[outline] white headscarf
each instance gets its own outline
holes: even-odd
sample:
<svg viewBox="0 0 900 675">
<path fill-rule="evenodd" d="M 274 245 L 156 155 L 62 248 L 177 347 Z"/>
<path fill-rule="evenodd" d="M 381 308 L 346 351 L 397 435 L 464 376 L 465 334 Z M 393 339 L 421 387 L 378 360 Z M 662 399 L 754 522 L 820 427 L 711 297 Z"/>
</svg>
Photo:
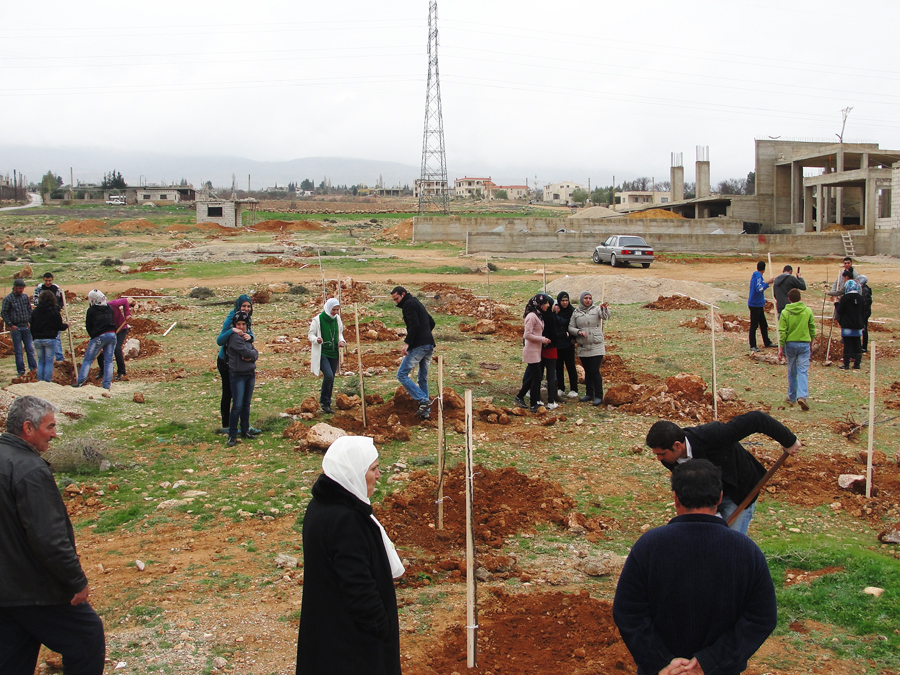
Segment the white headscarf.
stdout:
<svg viewBox="0 0 900 675">
<path fill-rule="evenodd" d="M 324 308 L 324 312 L 330 317 L 332 309 L 336 306 L 340 306 L 339 301 L 335 298 L 329 298 L 325 303 Z"/>
<path fill-rule="evenodd" d="M 90 305 L 107 305 L 107 297 L 99 290 L 95 289 L 88 292 L 88 298 Z"/>
<path fill-rule="evenodd" d="M 324 473 L 364 503 L 370 504 L 366 480 L 366 472 L 371 465 L 379 457 L 372 438 L 363 436 L 344 436 L 334 441 L 325 454 L 322 464 Z M 405 571 L 393 544 L 384 529 L 375 517 L 370 516 L 379 528 L 390 565 L 393 578 L 399 578 Z"/>
</svg>

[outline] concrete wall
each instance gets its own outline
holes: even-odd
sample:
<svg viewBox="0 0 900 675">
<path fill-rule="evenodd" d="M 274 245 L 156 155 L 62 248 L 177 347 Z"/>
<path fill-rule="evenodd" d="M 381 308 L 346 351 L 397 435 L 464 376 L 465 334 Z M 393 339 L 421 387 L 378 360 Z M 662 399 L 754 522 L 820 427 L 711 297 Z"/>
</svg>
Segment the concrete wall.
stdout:
<svg viewBox="0 0 900 675">
<path fill-rule="evenodd" d="M 642 234 L 646 232 L 687 232 L 695 234 L 707 234 L 721 228 L 725 233 L 738 234 L 744 229 L 742 221 L 726 217 L 703 220 L 682 219 L 660 220 L 633 219 L 624 217 L 604 218 L 472 218 L 423 216 L 414 218 L 413 241 L 465 241 L 467 234 L 493 232 L 523 235 L 533 233 L 552 234 L 563 228 L 570 232 L 591 232 L 598 236 L 627 233 Z"/>
<path fill-rule="evenodd" d="M 235 203 L 231 201 L 214 201 L 210 202 L 196 202 L 196 223 L 209 222 L 216 223 L 224 227 L 228 227 L 232 228 L 240 226 L 235 209 Z M 209 217 L 207 209 L 209 206 L 214 207 L 222 207 L 222 217 Z"/>
<path fill-rule="evenodd" d="M 641 233 L 657 252 L 681 252 L 764 255 L 770 252 L 783 257 L 813 255 L 845 255 L 840 234 L 752 235 L 725 234 L 712 236 L 700 233 Z M 467 253 L 582 253 L 587 259 L 603 238 L 593 233 L 533 233 L 526 235 L 508 233 L 482 232 L 469 234 Z M 884 232 L 884 241 L 874 243 L 882 248 L 876 252 L 896 255 L 900 254 L 900 230 Z M 854 239 L 858 255 L 871 255 L 870 245 L 860 237 Z"/>
</svg>

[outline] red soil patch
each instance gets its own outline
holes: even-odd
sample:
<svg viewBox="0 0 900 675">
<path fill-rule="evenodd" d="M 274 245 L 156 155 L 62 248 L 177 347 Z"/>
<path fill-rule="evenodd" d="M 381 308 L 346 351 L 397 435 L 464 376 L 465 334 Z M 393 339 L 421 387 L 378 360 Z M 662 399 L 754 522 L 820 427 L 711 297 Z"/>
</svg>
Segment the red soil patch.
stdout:
<svg viewBox="0 0 900 675">
<path fill-rule="evenodd" d="M 164 232 L 184 233 L 192 231 L 196 229 L 196 226 L 185 224 L 176 224 L 178 223 L 165 227 Z"/>
<path fill-rule="evenodd" d="M 788 586 L 803 583 L 808 584 L 812 581 L 820 577 L 841 572 L 845 569 L 843 566 L 831 566 L 817 570 L 811 571 L 796 569 L 789 569 L 785 571 L 784 585 Z M 810 631 L 794 628 L 792 623 L 790 629 L 799 632 L 808 632 Z"/>
<path fill-rule="evenodd" d="M 467 669 L 466 631 L 462 621 L 444 631 L 434 642 L 435 647 L 425 655 L 424 663 L 412 663 L 405 667 L 410 675 L 442 675 L 451 673 L 545 675 L 610 673 L 635 674 L 636 666 L 620 637 L 612 618 L 611 602 L 591 598 L 584 590 L 569 594 L 561 592 L 509 594 L 497 589 L 483 603 L 478 615 L 477 668 Z"/>
<path fill-rule="evenodd" d="M 680 296 L 659 296 L 657 300 L 643 305 L 643 308 L 666 311 L 682 309 L 695 310 L 701 310 L 708 309 L 705 305 L 691 298 Z"/>
<path fill-rule="evenodd" d="M 533 532 L 536 525 L 546 523 L 564 526 L 566 514 L 575 506 L 574 500 L 563 492 L 558 484 L 538 478 L 531 478 L 510 466 L 495 471 L 479 465 L 475 469 L 473 504 L 475 537 L 479 543 L 499 549 L 508 535 L 523 532 Z M 444 556 L 452 549 L 461 549 L 465 544 L 465 485 L 464 466 L 459 464 L 447 470 L 444 482 L 444 529 L 436 532 L 434 527 L 437 481 L 436 470 L 411 472 L 406 489 L 388 496 L 375 508 L 377 517 L 395 542 Z"/>
<path fill-rule="evenodd" d="M 161 292 L 151 289 L 147 289 L 132 287 L 118 294 L 117 298 L 128 297 L 145 297 L 161 295 Z"/>
<path fill-rule="evenodd" d="M 869 499 L 850 490 L 842 490 L 836 482 L 840 474 L 865 474 L 865 464 L 854 459 L 857 451 L 853 449 L 853 456 L 839 455 L 791 458 L 773 475 L 765 489 L 765 493 L 776 495 L 778 499 L 782 499 L 798 505 L 812 507 L 831 504 L 834 511 L 844 510 L 851 516 L 864 519 L 879 527 L 883 526 L 882 518 L 900 502 L 900 467 L 878 455 L 873 468 L 873 497 Z M 765 466 L 771 466 L 776 460 L 775 456 L 759 457 Z"/>
<path fill-rule="evenodd" d="M 137 231 L 154 230 L 158 228 L 153 223 L 145 219 L 135 219 L 131 220 L 123 221 L 112 227 L 112 229 L 116 230 L 133 232 Z"/>
<path fill-rule="evenodd" d="M 75 234 L 96 235 L 105 234 L 107 231 L 107 223 L 94 219 L 90 219 L 81 221 L 73 220 L 65 221 L 58 226 L 60 231 L 65 234 Z"/>
<path fill-rule="evenodd" d="M 382 233 L 383 236 L 391 237 L 395 237 L 399 239 L 411 239 L 413 232 L 413 219 L 407 219 L 391 227 L 385 229 Z"/>
<path fill-rule="evenodd" d="M 314 221 L 303 220 L 295 221 L 273 220 L 266 220 L 254 224 L 250 229 L 257 231 L 275 232 L 294 231 L 317 231 L 325 229 L 321 223 Z"/>
<path fill-rule="evenodd" d="M 134 274 L 154 271 L 162 268 L 167 269 L 171 269 L 175 266 L 172 262 L 161 258 L 155 258 L 151 260 L 141 264 L 139 266 L 128 271 L 127 274 Z"/>
<path fill-rule="evenodd" d="M 633 212 L 626 215 L 626 218 L 633 219 L 684 219 L 684 216 L 662 209 L 655 208 L 644 211 Z"/>
<path fill-rule="evenodd" d="M 449 284 L 434 282 L 429 282 L 420 287 L 421 294 L 429 296 L 432 300 L 429 304 L 429 308 L 444 314 L 469 317 L 497 319 L 510 316 L 508 306 L 494 301 L 489 298 L 479 298 L 467 290 Z M 521 338 L 521 326 L 518 333 Z"/>
</svg>

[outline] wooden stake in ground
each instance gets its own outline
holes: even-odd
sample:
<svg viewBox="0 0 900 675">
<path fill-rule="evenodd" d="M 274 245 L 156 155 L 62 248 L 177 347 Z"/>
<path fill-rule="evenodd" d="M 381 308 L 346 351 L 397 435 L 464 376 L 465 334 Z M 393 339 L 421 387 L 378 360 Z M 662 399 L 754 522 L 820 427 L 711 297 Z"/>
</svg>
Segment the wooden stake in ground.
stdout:
<svg viewBox="0 0 900 675">
<path fill-rule="evenodd" d="M 718 397 L 717 390 L 717 376 L 716 345 L 715 312 L 714 306 L 710 305 L 711 347 L 712 345 L 712 383 L 713 405 L 714 421 L 718 421 L 717 402 Z"/>
<path fill-rule="evenodd" d="M 472 390 L 465 390 L 465 401 L 466 439 L 465 469 L 466 473 L 465 487 L 466 509 L 466 590 L 466 625 L 467 647 L 467 668 L 477 668 L 477 615 L 475 567 L 474 560 L 473 483 L 473 394 Z"/>
<path fill-rule="evenodd" d="M 780 347 L 780 333 L 778 329 L 778 319 L 777 302 L 774 298 L 774 287 L 773 289 L 773 314 L 775 318 L 775 322 L 776 344 Z M 767 254 L 768 256 L 768 266 L 770 275 L 774 275 L 774 271 L 772 267 L 772 262 L 771 251 Z"/>
<path fill-rule="evenodd" d="M 546 279 L 546 266 L 544 263 L 543 268 L 543 292 L 546 293 L 547 282 Z"/>
<path fill-rule="evenodd" d="M 74 371 L 75 380 L 77 383 L 78 377 L 78 367 L 73 345 L 72 331 L 71 326 L 67 331 L 71 357 Z M 64 307 L 66 319 L 66 323 L 70 324 L 68 312 L 68 302 L 65 302 Z M 60 290 L 65 298 L 65 291 L 61 288 Z"/>
<path fill-rule="evenodd" d="M 444 513 L 443 502 L 443 490 L 445 466 L 445 452 L 446 448 L 443 419 L 443 359 L 442 355 L 438 355 L 437 361 L 438 371 L 438 390 L 439 394 L 437 398 L 438 408 L 438 422 L 437 429 L 438 435 L 437 452 L 438 484 L 436 498 L 436 515 L 435 530 L 443 530 L 443 517 Z"/>
<path fill-rule="evenodd" d="M 870 500 L 873 478 L 873 454 L 874 432 L 875 389 L 876 369 L 876 348 L 875 343 L 871 343 L 869 406 L 869 420 L 867 458 L 866 481 L 866 498 Z"/>
<path fill-rule="evenodd" d="M 753 489 L 744 499 L 727 520 L 727 525 L 731 525 L 768 482 L 772 476 L 784 462 L 790 454 L 785 449 L 779 458 L 761 479 Z"/>
<path fill-rule="evenodd" d="M 490 270 L 488 257 L 489 256 L 485 255 L 485 259 L 487 280 L 487 293 L 489 301 L 490 313 L 489 319 L 493 319 L 493 303 L 491 294 L 490 283 Z"/>
<path fill-rule="evenodd" d="M 606 283 L 603 279 L 601 287 L 601 296 L 600 301 L 601 309 L 605 299 L 605 291 Z M 600 329 L 602 334 L 604 326 L 604 321 L 602 317 L 602 308 L 599 317 L 600 315 Z"/>
<path fill-rule="evenodd" d="M 365 392 L 363 368 L 361 353 L 361 346 L 358 316 L 358 305 L 354 302 L 354 312 L 357 350 L 359 383 L 362 412 L 363 427 L 367 427 L 366 399 Z"/>
<path fill-rule="evenodd" d="M 343 370 L 343 352 L 338 345 L 338 372 L 335 374 L 340 374 Z M 341 291 L 340 274 L 338 274 L 337 281 L 337 285 L 336 298 L 338 301 L 338 306 L 341 307 Z"/>
<path fill-rule="evenodd" d="M 831 366 L 832 362 L 830 359 L 830 353 L 831 341 L 834 328 L 836 310 L 833 310 L 833 316 L 832 314 L 831 324 L 829 332 L 826 353 L 825 360 L 823 366 Z"/>
<path fill-rule="evenodd" d="M 327 298 L 327 294 L 325 277 L 321 257 L 321 249 L 317 247 L 318 260 L 320 269 L 320 273 L 322 281 L 322 291 L 323 295 L 322 299 L 323 305 Z"/>
</svg>

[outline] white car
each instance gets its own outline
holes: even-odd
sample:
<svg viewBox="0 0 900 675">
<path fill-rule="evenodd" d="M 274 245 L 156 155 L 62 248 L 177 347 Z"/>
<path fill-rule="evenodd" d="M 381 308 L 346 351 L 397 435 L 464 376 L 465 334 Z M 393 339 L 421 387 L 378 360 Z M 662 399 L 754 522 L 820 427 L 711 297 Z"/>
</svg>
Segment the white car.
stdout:
<svg viewBox="0 0 900 675">
<path fill-rule="evenodd" d="M 609 262 L 614 268 L 624 263 L 640 263 L 644 268 L 648 268 L 654 259 L 654 252 L 652 247 L 648 245 L 643 238 L 632 235 L 614 235 L 607 238 L 605 242 L 595 248 L 592 257 L 593 261 L 598 264 Z"/>
</svg>

